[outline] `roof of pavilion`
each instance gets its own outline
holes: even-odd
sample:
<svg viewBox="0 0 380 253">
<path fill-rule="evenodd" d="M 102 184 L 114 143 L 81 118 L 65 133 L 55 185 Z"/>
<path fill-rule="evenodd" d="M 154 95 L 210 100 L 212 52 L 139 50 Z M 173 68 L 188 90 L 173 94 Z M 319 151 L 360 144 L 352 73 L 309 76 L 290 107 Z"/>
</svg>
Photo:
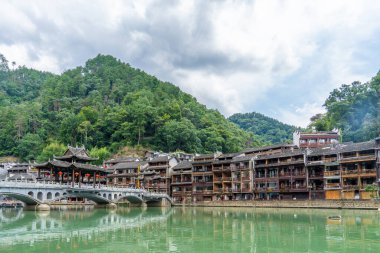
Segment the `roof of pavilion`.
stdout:
<svg viewBox="0 0 380 253">
<path fill-rule="evenodd" d="M 57 160 L 53 160 L 40 164 L 35 164 L 34 167 L 37 168 L 43 169 L 44 168 L 48 168 L 50 169 L 55 167 L 56 168 L 67 169 L 71 168 L 72 169 L 79 169 L 88 172 L 101 172 L 108 173 L 107 170 L 104 169 L 94 165 L 79 163 L 71 163 L 63 161 Z"/>
<path fill-rule="evenodd" d="M 84 147 L 74 147 L 68 146 L 68 148 L 63 155 L 64 156 L 54 156 L 55 159 L 64 161 L 66 160 L 70 161 L 74 158 L 76 158 L 76 160 L 87 161 L 95 161 L 99 159 L 100 158 L 96 158 L 90 157 L 87 151 Z"/>
</svg>

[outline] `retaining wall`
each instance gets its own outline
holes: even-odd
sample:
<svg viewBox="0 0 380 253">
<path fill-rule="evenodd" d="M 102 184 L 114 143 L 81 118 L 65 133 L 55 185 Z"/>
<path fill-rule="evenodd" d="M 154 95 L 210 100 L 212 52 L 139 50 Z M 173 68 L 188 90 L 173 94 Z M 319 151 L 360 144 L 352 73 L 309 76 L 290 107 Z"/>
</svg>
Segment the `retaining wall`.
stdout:
<svg viewBox="0 0 380 253">
<path fill-rule="evenodd" d="M 186 206 L 195 206 L 218 207 L 252 207 L 279 208 L 313 208 L 336 209 L 376 209 L 376 210 L 380 208 L 380 200 L 316 200 L 310 201 L 306 200 L 300 201 L 295 200 L 283 201 L 285 200 L 277 201 L 258 201 L 252 200 L 250 201 L 219 201 L 205 202 L 201 202 L 186 204 Z M 183 206 L 178 204 L 177 204 L 177 206 Z"/>
</svg>

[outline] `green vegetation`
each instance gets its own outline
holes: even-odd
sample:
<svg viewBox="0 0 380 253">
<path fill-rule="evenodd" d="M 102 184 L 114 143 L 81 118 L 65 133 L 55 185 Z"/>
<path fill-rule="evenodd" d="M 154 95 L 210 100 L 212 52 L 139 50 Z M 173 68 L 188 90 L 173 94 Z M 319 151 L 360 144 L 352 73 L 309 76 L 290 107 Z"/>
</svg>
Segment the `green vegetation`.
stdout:
<svg viewBox="0 0 380 253">
<path fill-rule="evenodd" d="M 22 67 L 10 69 L 7 61 L 0 53 L 0 156 L 15 155 L 25 160 L 45 160 L 60 151 L 67 145 L 85 145 L 94 156 L 106 157 L 125 146 L 142 146 L 165 151 L 182 150 L 188 152 L 234 152 L 248 146 L 256 146 L 260 144 L 253 136 L 227 120 L 218 111 L 208 109 L 203 105 L 199 104 L 195 98 L 169 83 L 161 81 L 110 56 L 100 55 L 86 62 L 85 66 L 69 70 L 59 76 Z"/>
<path fill-rule="evenodd" d="M 357 142 L 369 140 L 379 136 L 380 132 L 380 71 L 370 82 L 362 84 L 359 82 L 354 82 L 350 85 L 343 84 L 340 88 L 332 90 L 324 105 L 327 111 L 325 114 L 319 114 L 312 117 L 310 127 L 314 126 L 318 130 L 330 130 L 334 128 L 342 129 L 343 141 L 352 141 Z"/>
<path fill-rule="evenodd" d="M 237 124 L 243 129 L 252 133 L 255 135 L 259 136 L 261 141 L 267 144 L 271 144 L 286 143 L 291 142 L 293 133 L 297 128 L 293 126 L 285 124 L 277 120 L 255 112 L 250 113 L 240 114 L 240 113 L 232 115 L 229 119 L 232 122 Z"/>
</svg>

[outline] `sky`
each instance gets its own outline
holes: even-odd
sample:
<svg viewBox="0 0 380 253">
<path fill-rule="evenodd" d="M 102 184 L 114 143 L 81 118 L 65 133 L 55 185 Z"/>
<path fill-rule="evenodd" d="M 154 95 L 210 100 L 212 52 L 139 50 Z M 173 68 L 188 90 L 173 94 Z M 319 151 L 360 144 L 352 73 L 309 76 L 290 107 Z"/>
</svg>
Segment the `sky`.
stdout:
<svg viewBox="0 0 380 253">
<path fill-rule="evenodd" d="M 82 65 L 89 59 L 99 54 L 109 54 L 165 81 L 171 82 L 195 97 L 210 108 L 217 109 L 227 117 L 235 113 L 258 112 L 292 125 L 305 127 L 313 115 L 324 112 L 323 103 L 331 91 L 343 84 L 349 84 L 355 81 L 367 82 L 380 70 L 380 24 L 378 16 L 380 12 L 380 0 L 313 0 L 307 1 L 289 0 L 191 1 L 165 1 L 81 0 L 44 1 L 0 0 L 0 51 L 11 63 L 57 73 Z"/>
</svg>

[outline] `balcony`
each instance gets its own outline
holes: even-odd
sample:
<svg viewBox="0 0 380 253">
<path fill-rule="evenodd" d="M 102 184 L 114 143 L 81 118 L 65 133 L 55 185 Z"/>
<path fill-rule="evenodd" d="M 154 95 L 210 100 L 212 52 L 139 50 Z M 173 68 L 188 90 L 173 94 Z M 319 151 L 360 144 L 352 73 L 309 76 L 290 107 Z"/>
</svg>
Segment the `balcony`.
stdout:
<svg viewBox="0 0 380 253">
<path fill-rule="evenodd" d="M 223 189 L 221 188 L 214 188 L 213 191 L 215 193 L 222 193 L 223 191 Z"/>
<path fill-rule="evenodd" d="M 230 177 L 224 177 L 223 176 L 222 181 L 230 181 L 233 179 Z"/>
<path fill-rule="evenodd" d="M 340 160 L 340 162 L 343 163 L 358 162 L 365 161 L 374 161 L 376 160 L 376 156 L 374 155 L 364 155 L 362 156 L 345 157 L 342 157 Z"/>
<path fill-rule="evenodd" d="M 325 171 L 324 173 L 324 177 L 339 177 L 341 174 L 339 170 L 334 170 L 336 171 Z"/>
<path fill-rule="evenodd" d="M 357 168 L 356 170 L 346 170 L 342 171 L 342 177 L 358 177 L 359 175 Z"/>
<path fill-rule="evenodd" d="M 360 187 L 357 185 L 344 185 L 341 187 L 345 190 L 359 190 Z"/>
<path fill-rule="evenodd" d="M 222 171 L 222 167 L 214 167 L 213 166 L 212 171 Z"/>
<path fill-rule="evenodd" d="M 341 189 L 341 187 L 340 183 L 326 183 L 324 187 L 325 190 L 334 189 Z"/>
<path fill-rule="evenodd" d="M 324 174 L 325 173 L 310 173 L 309 176 L 309 178 L 323 178 Z"/>
<path fill-rule="evenodd" d="M 300 171 L 294 171 L 292 176 L 295 177 L 305 177 L 306 175 L 307 174 L 303 171 L 299 172 Z"/>
<path fill-rule="evenodd" d="M 291 177 L 291 173 L 289 172 L 280 172 L 279 175 L 279 177 Z"/>
<path fill-rule="evenodd" d="M 244 177 L 242 177 L 242 180 L 245 181 L 249 181 L 252 179 L 248 176 Z"/>
<path fill-rule="evenodd" d="M 360 173 L 362 176 L 372 176 L 376 177 L 377 173 L 376 169 L 362 169 Z"/>
<path fill-rule="evenodd" d="M 214 178 L 214 182 L 222 182 L 222 177 L 214 177 L 213 180 Z"/>
</svg>

